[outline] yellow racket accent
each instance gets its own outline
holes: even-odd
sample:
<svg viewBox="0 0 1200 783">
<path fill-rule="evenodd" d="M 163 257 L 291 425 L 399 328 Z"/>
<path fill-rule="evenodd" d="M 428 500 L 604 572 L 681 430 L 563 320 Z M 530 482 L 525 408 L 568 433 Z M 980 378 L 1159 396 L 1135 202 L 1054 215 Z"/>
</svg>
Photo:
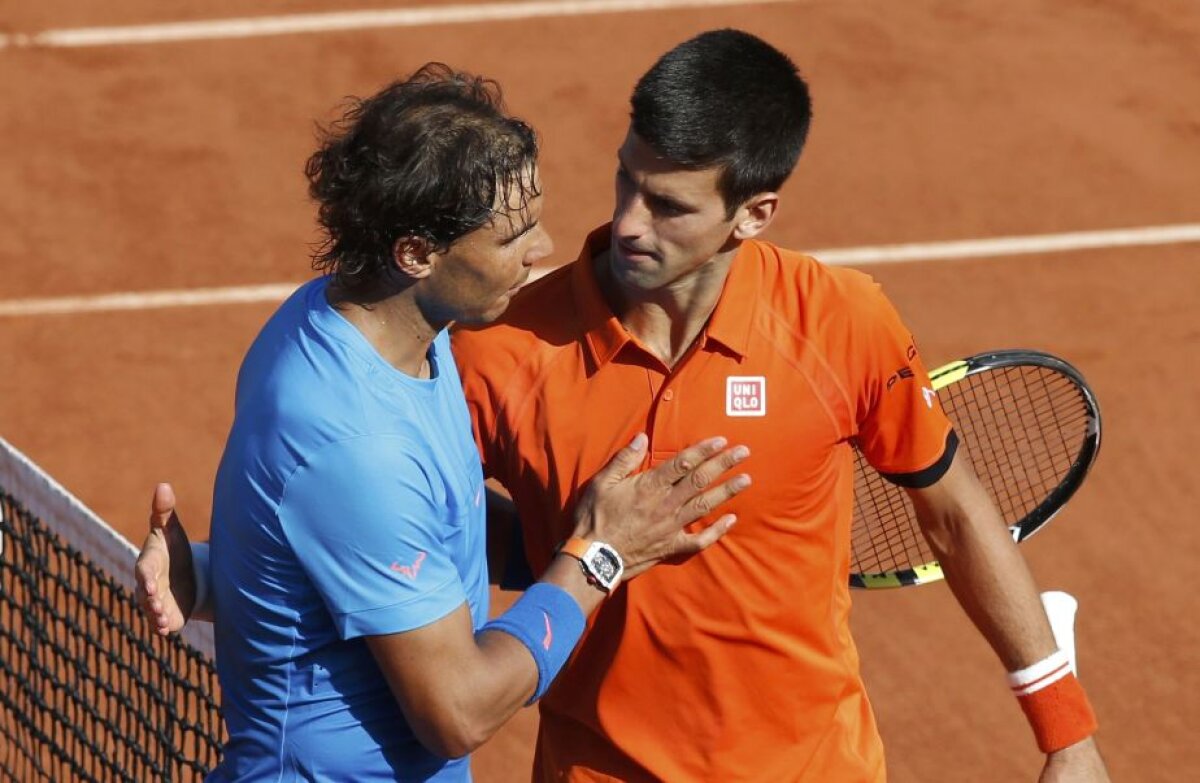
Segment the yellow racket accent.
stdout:
<svg viewBox="0 0 1200 783">
<path fill-rule="evenodd" d="M 962 380 L 968 373 L 970 365 L 965 360 L 957 360 L 937 368 L 930 373 L 930 378 L 935 391 Z"/>
</svg>

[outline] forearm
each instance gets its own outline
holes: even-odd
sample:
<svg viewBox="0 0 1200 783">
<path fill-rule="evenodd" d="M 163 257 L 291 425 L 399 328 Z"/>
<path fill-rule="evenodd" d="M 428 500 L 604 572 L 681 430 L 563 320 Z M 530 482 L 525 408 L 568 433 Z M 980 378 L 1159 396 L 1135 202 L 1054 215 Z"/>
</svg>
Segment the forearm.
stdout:
<svg viewBox="0 0 1200 783">
<path fill-rule="evenodd" d="M 539 683 L 539 671 L 529 648 L 515 637 L 503 631 L 485 629 L 476 636 L 478 655 L 470 677 L 465 677 L 457 683 L 458 713 L 471 718 L 471 734 L 481 743 L 493 734 L 522 707 L 527 706 Z M 588 583 L 575 559 L 560 554 L 552 563 L 540 581 L 561 588 L 577 603 L 584 618 L 596 609 L 605 597 L 605 593 Z M 552 640 L 553 629 L 546 629 Z M 539 643 L 546 638 L 539 633 Z"/>
<path fill-rule="evenodd" d="M 527 648 L 514 637 L 500 632 L 487 632 L 478 634 L 475 644 L 465 658 L 443 661 L 443 665 L 456 673 L 443 679 L 443 688 L 423 700 L 419 694 L 394 692 L 418 738 L 431 751 L 449 758 L 457 758 L 472 752 L 493 736 L 505 722 L 529 702 L 538 681 L 538 670 Z"/>
<path fill-rule="evenodd" d="M 1056 649 L 1056 644 L 1033 578 L 1024 560 L 995 510 L 989 501 L 965 509 L 961 515 L 926 525 L 927 539 L 958 602 L 1009 671 L 1020 669 L 1046 657 Z"/>
<path fill-rule="evenodd" d="M 430 751 L 453 758 L 470 752 L 491 737 L 501 725 L 549 685 L 578 640 L 586 617 L 605 595 L 587 582 L 576 561 L 561 554 L 548 570 L 541 583 L 528 591 L 508 610 L 472 636 L 469 613 L 464 606 L 449 617 L 423 629 L 389 636 L 367 637 L 367 641 L 417 737 Z"/>
<path fill-rule="evenodd" d="M 910 492 L 923 531 L 959 602 L 1008 670 L 1008 682 L 1034 731 L 1040 749 L 1054 755 L 1082 744 L 1087 748 L 1056 759 L 1056 765 L 1089 753 L 1102 770 L 1093 742 L 1083 743 L 1096 729 L 1095 716 L 1084 692 L 1072 673 L 1068 657 L 1059 648 L 1032 576 L 989 496 L 961 457 L 934 486 Z"/>
</svg>

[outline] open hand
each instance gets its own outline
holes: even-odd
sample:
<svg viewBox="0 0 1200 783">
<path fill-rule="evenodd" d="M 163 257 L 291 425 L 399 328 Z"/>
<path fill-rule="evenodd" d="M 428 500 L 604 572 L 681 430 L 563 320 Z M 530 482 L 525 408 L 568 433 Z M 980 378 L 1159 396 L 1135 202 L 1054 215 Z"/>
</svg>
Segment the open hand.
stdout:
<svg viewBox="0 0 1200 783">
<path fill-rule="evenodd" d="M 626 578 L 634 576 L 659 562 L 696 553 L 712 545 L 732 527 L 737 518 L 727 513 L 697 533 L 689 533 L 684 529 L 689 523 L 706 516 L 750 485 L 748 474 L 739 474 L 715 485 L 716 480 L 748 456 L 750 451 L 744 445 L 728 448 L 726 438 L 710 438 L 680 451 L 673 458 L 650 470 L 630 476 L 644 461 L 647 438 L 640 433 L 630 445 L 621 450 L 590 482 L 577 507 L 575 536 L 603 541 L 617 550 L 624 561 Z"/>
<path fill-rule="evenodd" d="M 175 511 L 175 497 L 170 484 L 162 483 L 157 486 L 154 493 L 149 521 L 150 529 L 135 564 L 135 594 L 138 605 L 151 622 L 157 634 L 164 635 L 181 630 L 192 610 L 195 598 L 195 589 L 190 550 L 185 532 Z"/>
</svg>

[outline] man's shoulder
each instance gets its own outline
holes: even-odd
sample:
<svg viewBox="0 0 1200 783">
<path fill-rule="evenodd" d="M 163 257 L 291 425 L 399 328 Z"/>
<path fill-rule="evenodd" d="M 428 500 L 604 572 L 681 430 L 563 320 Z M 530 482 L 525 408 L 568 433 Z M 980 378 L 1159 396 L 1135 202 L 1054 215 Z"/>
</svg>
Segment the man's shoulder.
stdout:
<svg viewBox="0 0 1200 783">
<path fill-rule="evenodd" d="M 755 244 L 764 267 L 767 298 L 779 304 L 796 304 L 807 310 L 814 308 L 843 310 L 855 310 L 874 301 L 879 293 L 879 286 L 869 274 L 847 266 L 830 265 L 807 253 L 781 247 L 770 242 L 759 240 Z"/>
</svg>

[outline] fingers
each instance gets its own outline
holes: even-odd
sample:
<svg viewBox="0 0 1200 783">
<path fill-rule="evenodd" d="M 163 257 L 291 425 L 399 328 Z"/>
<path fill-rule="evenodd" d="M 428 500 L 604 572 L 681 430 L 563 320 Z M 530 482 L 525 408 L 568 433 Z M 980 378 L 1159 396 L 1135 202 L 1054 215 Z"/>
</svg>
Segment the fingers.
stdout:
<svg viewBox="0 0 1200 783">
<path fill-rule="evenodd" d="M 712 482 L 748 457 L 750 453 L 748 447 L 740 445 L 717 453 L 697 464 L 693 464 L 693 468 L 676 481 L 672 491 L 673 499 L 680 505 L 684 504 L 689 497 L 703 492 Z M 738 491 L 746 487 L 739 486 Z M 747 486 L 749 480 L 746 476 Z M 710 512 L 713 506 L 709 506 Z"/>
<path fill-rule="evenodd" d="M 677 522 L 685 525 L 710 514 L 718 507 L 746 489 L 752 484 L 749 474 L 739 474 L 716 486 L 695 495 L 683 503 L 677 516 Z"/>
<path fill-rule="evenodd" d="M 160 597 L 150 594 L 139 586 L 135 591 L 137 603 L 145 617 L 149 620 L 157 634 L 166 635 L 170 633 L 172 628 L 171 612 L 167 605 Z"/>
<path fill-rule="evenodd" d="M 719 436 L 704 440 L 680 451 L 673 458 L 651 470 L 650 474 L 660 481 L 662 486 L 669 486 L 674 485 L 682 479 L 686 477 L 727 445 L 727 439 Z"/>
<path fill-rule="evenodd" d="M 156 598 L 149 598 L 140 604 L 144 614 L 154 627 L 155 634 L 164 635 L 168 635 L 171 630 L 171 621 L 167 610 L 162 601 Z"/>
<path fill-rule="evenodd" d="M 165 554 L 161 534 L 153 529 L 146 539 L 135 563 L 135 585 L 138 591 L 153 596 L 157 590 L 157 582 L 169 562 Z"/>
<path fill-rule="evenodd" d="M 619 451 L 607 464 L 596 473 L 594 480 L 606 484 L 614 483 L 626 477 L 635 471 L 644 461 L 648 437 L 643 433 L 638 433 L 630 443 Z"/>
<path fill-rule="evenodd" d="M 174 602 L 169 590 L 163 590 L 160 584 L 169 570 L 169 556 L 161 530 L 153 526 L 135 563 L 135 598 L 143 613 L 151 623 L 156 634 L 168 636 L 173 626 L 178 627 L 183 623 L 173 620 Z M 156 502 L 152 508 L 152 523 L 158 508 L 159 490 L 155 491 Z M 159 485 L 160 490 L 164 486 L 169 490 L 169 485 Z"/>
<path fill-rule="evenodd" d="M 174 513 L 176 501 L 173 489 L 169 483 L 160 483 L 156 486 L 152 500 L 150 520 L 151 529 L 161 529 L 166 527 Z"/>
<path fill-rule="evenodd" d="M 736 523 L 736 515 L 726 514 L 714 523 L 703 530 L 693 534 L 681 533 L 675 548 L 674 556 L 695 554 L 702 551 L 720 540 Z"/>
</svg>

